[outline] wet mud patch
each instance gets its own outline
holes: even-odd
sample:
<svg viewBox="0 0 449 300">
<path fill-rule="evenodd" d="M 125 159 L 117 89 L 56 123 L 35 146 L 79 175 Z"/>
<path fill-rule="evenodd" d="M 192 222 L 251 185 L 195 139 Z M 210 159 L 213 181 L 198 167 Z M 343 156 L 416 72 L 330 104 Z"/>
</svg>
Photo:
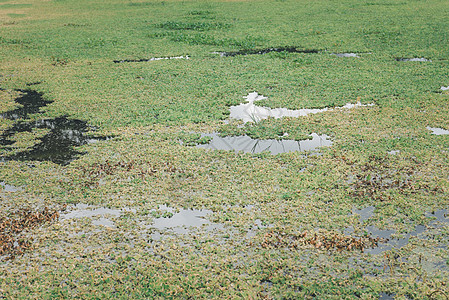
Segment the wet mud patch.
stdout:
<svg viewBox="0 0 449 300">
<path fill-rule="evenodd" d="M 10 213 L 0 212 L 0 260 L 12 259 L 19 255 L 21 255 L 32 248 L 33 237 L 25 234 L 34 228 L 46 223 L 50 223 L 58 219 L 59 215 L 59 212 L 46 207 L 41 210 L 37 210 L 28 208 L 19 209 Z"/>
<path fill-rule="evenodd" d="M 332 142 L 327 135 L 320 135 L 313 133 L 310 135 L 311 139 L 299 141 L 293 140 L 284 140 L 270 139 L 266 140 L 260 139 L 254 139 L 248 136 L 241 136 L 221 137 L 216 133 L 214 134 L 204 134 L 203 137 L 210 137 L 211 141 L 207 144 L 198 145 L 195 147 L 216 150 L 223 150 L 239 152 L 241 151 L 247 153 L 260 153 L 266 151 L 272 152 L 270 154 L 276 155 L 281 153 L 285 153 L 299 151 L 310 151 L 315 150 L 320 147 L 331 147 Z"/>
<path fill-rule="evenodd" d="M 274 48 L 256 49 L 245 49 L 237 51 L 225 52 L 214 52 L 214 54 L 218 54 L 222 57 L 232 57 L 240 55 L 263 55 L 269 53 L 275 52 L 298 53 L 304 53 L 308 54 L 319 53 L 320 51 L 321 50 L 313 49 L 302 49 L 299 47 L 272 47 Z"/>
<path fill-rule="evenodd" d="M 163 60 L 167 60 L 186 59 L 186 60 L 190 59 L 188 55 L 184 56 L 166 57 L 155 57 L 149 58 L 135 59 L 131 59 L 115 60 L 112 62 L 117 63 L 123 63 L 142 62 L 146 62 Z"/>
<path fill-rule="evenodd" d="M 38 139 L 39 141 L 30 148 L 15 154 L 5 155 L 0 157 L 0 161 L 9 161 L 13 160 L 22 161 L 28 161 L 32 160 L 41 161 L 50 161 L 62 165 L 67 165 L 78 156 L 84 153 L 73 148 L 102 140 L 106 140 L 111 137 L 95 136 L 90 136 L 85 134 L 92 129 L 85 121 L 74 119 L 70 119 L 66 116 L 63 116 L 51 119 L 43 119 L 31 121 L 27 121 L 30 115 L 41 113 L 40 108 L 46 106 L 52 102 L 43 99 L 42 94 L 31 90 L 19 90 L 23 94 L 14 100 L 22 106 L 15 109 L 1 114 L 0 117 L 11 120 L 16 121 L 13 126 L 3 131 L 0 137 L 0 149 L 6 151 L 13 150 L 10 146 L 15 143 L 14 138 L 15 134 L 27 132 L 30 133 L 36 130 L 46 130 L 46 134 Z"/>
</svg>

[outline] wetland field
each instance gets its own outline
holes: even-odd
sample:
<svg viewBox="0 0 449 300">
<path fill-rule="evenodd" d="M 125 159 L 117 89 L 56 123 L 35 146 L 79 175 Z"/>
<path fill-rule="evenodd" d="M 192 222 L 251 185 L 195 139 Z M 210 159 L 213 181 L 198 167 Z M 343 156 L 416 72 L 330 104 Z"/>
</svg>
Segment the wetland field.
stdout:
<svg viewBox="0 0 449 300">
<path fill-rule="evenodd" d="M 11 299 L 202 299 L 449 299 L 449 2 L 445 0 L 91 0 L 0 0 L 0 298 Z"/>
</svg>

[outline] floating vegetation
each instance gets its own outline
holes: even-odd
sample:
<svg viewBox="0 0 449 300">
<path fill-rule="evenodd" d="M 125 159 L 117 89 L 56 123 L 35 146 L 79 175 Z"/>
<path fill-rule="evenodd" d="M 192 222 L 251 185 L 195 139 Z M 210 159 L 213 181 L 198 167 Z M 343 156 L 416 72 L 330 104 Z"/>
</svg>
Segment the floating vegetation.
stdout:
<svg viewBox="0 0 449 300">
<path fill-rule="evenodd" d="M 40 108 L 48 105 L 52 101 L 47 101 L 42 98 L 42 94 L 34 91 L 26 90 L 19 90 L 24 94 L 19 97 L 16 100 L 22 107 L 1 114 L 1 117 L 16 121 L 14 125 L 3 132 L 0 136 L 0 146 L 9 146 L 14 144 L 13 138 L 17 133 L 32 132 L 37 129 L 43 129 L 49 131 L 42 137 L 38 138 L 39 142 L 27 150 L 17 153 L 0 157 L 0 161 L 8 161 L 12 160 L 25 161 L 35 160 L 38 161 L 50 161 L 62 165 L 66 165 L 84 152 L 75 151 L 74 147 L 83 145 L 101 140 L 105 140 L 109 137 L 93 136 L 88 136 L 84 134 L 90 129 L 87 122 L 75 119 L 69 119 L 65 116 L 59 117 L 52 119 L 43 119 L 32 121 L 23 121 L 32 114 L 36 114 L 40 113 Z M 12 150 L 9 148 L 3 147 L 3 150 Z"/>
<path fill-rule="evenodd" d="M 441 188 L 422 181 L 417 181 L 412 177 L 420 173 L 418 169 L 410 166 L 392 166 L 387 157 L 380 157 L 372 155 L 366 163 L 359 165 L 353 165 L 353 175 L 350 175 L 348 181 L 352 190 L 351 195 L 358 197 L 366 197 L 382 201 L 386 200 L 390 197 L 386 191 L 393 189 L 397 191 L 401 194 L 407 195 L 425 192 L 435 194 L 441 192 Z"/>
<path fill-rule="evenodd" d="M 92 164 L 84 166 L 79 166 L 78 169 L 82 172 L 85 186 L 94 187 L 100 185 L 101 180 L 107 176 L 122 174 L 127 176 L 131 175 L 137 177 L 154 176 L 157 172 L 174 173 L 182 173 L 183 171 L 176 168 L 169 162 L 162 162 L 159 164 L 155 164 L 148 161 L 138 161 L 134 160 L 128 161 L 121 161 L 115 162 L 107 160 L 105 162 Z"/>
<path fill-rule="evenodd" d="M 264 119 L 272 118 L 295 117 L 307 116 L 309 114 L 314 114 L 329 111 L 336 109 L 350 109 L 358 107 L 371 106 L 375 104 L 368 104 L 364 105 L 359 102 L 355 103 L 356 104 L 348 103 L 341 107 L 317 109 L 304 109 L 292 110 L 284 108 L 275 108 L 275 109 L 264 107 L 257 106 L 253 103 L 268 98 L 260 95 L 256 92 L 248 93 L 248 96 L 244 97 L 248 103 L 243 103 L 237 106 L 230 106 L 230 117 L 236 119 L 242 120 L 244 122 L 258 122 Z"/>
<path fill-rule="evenodd" d="M 379 242 L 384 240 L 381 238 L 373 238 L 369 236 L 359 237 L 353 237 L 344 235 L 339 233 L 329 232 L 320 232 L 310 233 L 306 231 L 298 234 L 288 234 L 277 231 L 269 231 L 264 236 L 264 240 L 261 245 L 264 248 L 276 248 L 299 249 L 300 247 L 309 245 L 317 249 L 326 250 L 349 251 L 354 250 L 358 250 L 362 251 L 367 248 L 372 248 L 377 246 Z"/>
<path fill-rule="evenodd" d="M 319 53 L 319 50 L 313 49 L 303 49 L 296 47 L 276 47 L 276 48 L 254 49 L 245 49 L 237 51 L 225 52 L 213 52 L 214 54 L 218 54 L 223 57 L 231 57 L 241 55 L 261 55 L 273 52 L 277 52 L 298 53 Z"/>
<path fill-rule="evenodd" d="M 154 57 L 146 59 L 147 58 L 139 59 L 132 59 L 116 60 L 112 61 L 115 63 L 119 63 L 134 62 L 143 62 L 156 61 L 163 60 L 182 59 L 189 59 L 189 56 L 187 55 L 185 56 L 167 57 Z"/>
<path fill-rule="evenodd" d="M 365 252 L 374 255 L 378 254 L 394 249 L 399 249 L 405 246 L 409 243 L 411 237 L 419 237 L 426 240 L 425 234 L 428 230 L 442 227 L 449 224 L 449 219 L 447 215 L 448 210 L 442 209 L 444 210 L 438 210 L 432 213 L 427 213 L 424 215 L 428 218 L 436 218 L 428 224 L 428 226 L 420 225 L 415 226 L 414 230 L 405 234 L 400 238 L 392 238 L 392 236 L 397 230 L 382 230 L 374 226 L 367 226 L 364 230 L 365 233 L 371 236 L 382 239 L 378 246 L 371 249 L 365 249 Z"/>
<path fill-rule="evenodd" d="M 0 255 L 5 259 L 12 259 L 30 249 L 32 245 L 33 238 L 25 235 L 24 233 L 28 230 L 32 229 L 42 224 L 57 220 L 59 216 L 59 212 L 46 207 L 40 211 L 39 211 L 28 208 L 20 209 L 11 213 L 7 214 L 3 212 L 0 213 Z"/>
<path fill-rule="evenodd" d="M 217 134 L 206 134 L 202 136 L 213 138 L 208 144 L 202 144 L 196 146 L 199 148 L 218 150 L 225 150 L 238 152 L 242 151 L 246 153 L 259 153 L 265 151 L 269 151 L 273 155 L 290 152 L 299 151 L 309 151 L 314 150 L 320 147 L 328 147 L 332 145 L 332 142 L 327 135 L 319 135 L 315 133 L 310 134 L 311 139 L 299 141 L 291 140 L 282 140 L 270 139 L 266 140 L 258 139 L 254 139 L 248 136 L 241 136 L 221 137 Z"/>
</svg>

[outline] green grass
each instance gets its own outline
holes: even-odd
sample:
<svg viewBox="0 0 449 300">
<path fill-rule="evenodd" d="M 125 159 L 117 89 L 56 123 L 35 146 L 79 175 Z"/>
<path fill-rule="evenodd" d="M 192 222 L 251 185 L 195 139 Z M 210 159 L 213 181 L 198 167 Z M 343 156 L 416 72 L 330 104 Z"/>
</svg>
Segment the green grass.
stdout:
<svg viewBox="0 0 449 300">
<path fill-rule="evenodd" d="M 21 207 L 58 207 L 80 203 L 123 209 L 120 216 L 109 216 L 117 227 L 110 229 L 93 224 L 89 218 L 62 221 L 31 230 L 23 238 L 33 237 L 33 249 L 11 261 L 0 260 L 0 294 L 8 298 L 218 298 L 376 299 L 382 291 L 414 299 L 445 299 L 449 270 L 434 265 L 449 259 L 443 247 L 448 245 L 448 226 L 428 229 L 426 237 L 412 237 L 407 246 L 377 256 L 351 251 L 324 250 L 305 244 L 276 247 L 266 241 L 273 232 L 286 239 L 306 231 L 330 237 L 352 226 L 354 236 L 363 236 L 368 225 L 395 230 L 397 235 L 413 231 L 416 225 L 429 225 L 425 213 L 449 207 L 448 135 L 433 136 L 426 126 L 449 129 L 449 94 L 439 88 L 449 85 L 449 6 L 446 1 L 355 1 L 258 0 L 252 1 L 128 1 L 124 0 L 0 1 L 0 112 L 12 109 L 18 89 L 33 88 L 53 102 L 44 109 L 43 117 L 67 116 L 85 120 L 104 134 L 115 138 L 81 147 L 88 153 L 65 167 L 48 162 L 0 162 L 0 181 L 22 188 L 16 192 L 0 191 L 2 213 Z M 320 149 L 319 153 L 249 154 L 199 149 L 192 146 L 209 141 L 200 134 L 214 132 L 224 135 L 247 135 L 259 139 L 279 138 L 288 132 L 288 139 L 303 140 L 313 132 L 332 136 L 333 147 Z M 268 97 L 256 105 L 294 109 L 333 107 L 359 101 L 376 105 L 348 110 L 336 110 L 300 118 L 268 119 L 257 123 L 223 122 L 229 119 L 229 106 L 240 104 L 253 90 Z M 222 226 L 218 229 L 194 228 L 186 235 L 164 230 L 159 239 L 152 225 L 161 204 L 176 208 L 207 208 L 214 212 L 205 218 Z M 319 53 L 274 52 L 261 55 L 242 55 L 222 57 L 214 52 L 276 48 L 294 47 Z M 16 134 L 14 146 L 0 150 L 2 154 L 31 146 L 43 132 Z M 376 213 L 363 224 L 351 210 L 374 205 Z M 118 61 L 189 55 L 189 59 L 113 63 Z M 402 62 L 395 59 L 417 57 L 432 60 L 427 62 Z M 344 58 L 330 54 L 349 52 L 361 56 Z M 5 130 L 13 122 L 0 118 L 0 130 Z M 387 152 L 401 150 L 394 156 Z"/>
</svg>

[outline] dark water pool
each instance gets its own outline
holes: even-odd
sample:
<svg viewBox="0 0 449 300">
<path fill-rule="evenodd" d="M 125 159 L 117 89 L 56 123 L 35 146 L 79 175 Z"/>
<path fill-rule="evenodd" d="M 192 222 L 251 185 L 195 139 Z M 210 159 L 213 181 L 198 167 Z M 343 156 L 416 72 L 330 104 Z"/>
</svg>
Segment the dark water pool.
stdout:
<svg viewBox="0 0 449 300">
<path fill-rule="evenodd" d="M 27 120 L 30 115 L 35 114 L 40 114 L 40 108 L 46 106 L 52 102 L 44 99 L 42 94 L 31 90 L 20 90 L 22 94 L 15 101 L 22 106 L 16 109 L 0 114 L 2 118 L 16 121 L 12 126 L 4 131 L 0 136 L 0 149 L 5 150 L 9 150 L 9 146 L 14 144 L 14 135 L 18 133 L 31 132 L 35 129 L 47 129 L 48 131 L 45 135 L 39 138 L 36 144 L 22 152 L 0 156 L 0 161 L 9 161 L 13 160 L 22 161 L 50 161 L 62 165 L 66 165 L 83 153 L 73 148 L 101 140 L 105 140 L 109 137 L 93 136 L 86 135 L 87 132 L 93 129 L 84 121 L 75 119 L 71 119 L 66 116 L 61 117 L 35 120 Z"/>
</svg>

